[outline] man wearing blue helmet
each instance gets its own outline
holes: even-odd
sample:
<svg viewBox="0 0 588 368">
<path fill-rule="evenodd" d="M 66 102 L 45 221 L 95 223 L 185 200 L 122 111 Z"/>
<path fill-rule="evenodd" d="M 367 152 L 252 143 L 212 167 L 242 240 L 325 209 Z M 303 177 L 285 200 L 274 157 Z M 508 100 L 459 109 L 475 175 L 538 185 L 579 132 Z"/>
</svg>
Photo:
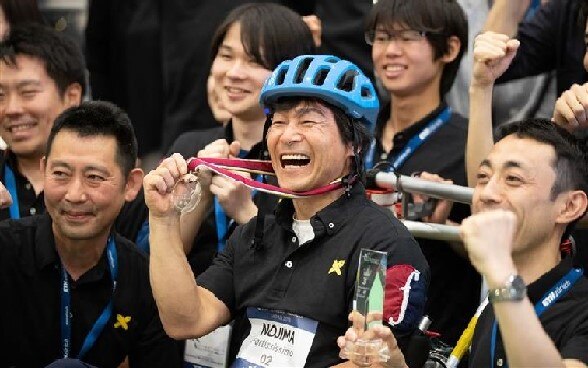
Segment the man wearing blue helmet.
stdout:
<svg viewBox="0 0 588 368">
<path fill-rule="evenodd" d="M 422 315 L 429 276 L 428 266 L 417 244 L 409 233 L 392 214 L 366 199 L 364 187 L 361 181 L 362 157 L 377 114 L 378 102 L 372 84 L 354 64 L 331 56 L 303 55 L 280 64 L 265 83 L 260 98 L 268 113 L 266 145 L 281 190 L 319 194 L 281 200 L 273 216 L 260 216 L 237 228 L 211 266 L 195 280 L 183 253 L 180 237 L 179 215 L 170 205 L 170 189 L 187 170 L 187 165 L 178 154 L 168 158 L 144 179 L 146 202 L 150 209 L 151 277 L 154 294 L 166 332 L 176 338 L 199 337 L 233 320 L 233 327 L 229 351 L 229 362 L 235 367 L 255 366 L 324 367 L 341 363 L 335 338 L 346 330 L 351 310 L 361 248 L 387 252 L 387 264 L 383 318 L 396 334 L 401 344 L 416 327 Z"/>
</svg>

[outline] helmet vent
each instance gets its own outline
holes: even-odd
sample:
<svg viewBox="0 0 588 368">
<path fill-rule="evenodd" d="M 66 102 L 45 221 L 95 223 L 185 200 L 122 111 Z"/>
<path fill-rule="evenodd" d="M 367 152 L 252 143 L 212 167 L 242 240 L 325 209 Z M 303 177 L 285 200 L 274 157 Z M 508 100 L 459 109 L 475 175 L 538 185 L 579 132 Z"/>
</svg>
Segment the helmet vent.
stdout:
<svg viewBox="0 0 588 368">
<path fill-rule="evenodd" d="M 299 63 L 294 80 L 294 83 L 298 84 L 302 82 L 305 74 L 309 66 L 313 59 L 311 58 L 305 58 Z"/>
<path fill-rule="evenodd" d="M 352 91 L 352 90 L 354 86 L 355 77 L 358 75 L 357 71 L 351 70 L 349 70 L 343 74 L 338 83 L 337 86 L 338 89 L 348 92 Z"/>
<path fill-rule="evenodd" d="M 329 71 L 329 69 L 322 69 L 318 71 L 318 72 L 315 76 L 314 81 L 313 79 L 313 84 L 319 86 L 323 85 L 325 80 L 328 75 Z"/>
<path fill-rule="evenodd" d="M 362 87 L 361 90 L 361 96 L 365 98 L 371 98 L 372 96 L 371 90 L 370 89 L 366 87 Z"/>
<path fill-rule="evenodd" d="M 279 70 L 276 80 L 276 85 L 280 85 L 284 83 L 285 77 L 288 70 L 289 69 L 283 68 Z"/>
</svg>

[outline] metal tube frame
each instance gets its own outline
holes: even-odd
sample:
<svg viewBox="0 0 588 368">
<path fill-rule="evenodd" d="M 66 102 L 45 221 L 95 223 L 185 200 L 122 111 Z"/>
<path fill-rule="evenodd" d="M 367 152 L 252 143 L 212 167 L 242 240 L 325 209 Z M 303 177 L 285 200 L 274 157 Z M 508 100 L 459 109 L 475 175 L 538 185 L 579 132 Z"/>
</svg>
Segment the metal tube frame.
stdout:
<svg viewBox="0 0 588 368">
<path fill-rule="evenodd" d="M 442 199 L 447 199 L 456 202 L 467 204 L 472 204 L 473 188 L 465 187 L 453 184 L 437 183 L 414 177 L 399 175 L 392 173 L 381 172 L 376 174 L 375 181 L 378 187 L 402 192 L 406 192 L 426 195 L 433 198 Z M 401 220 L 404 224 L 413 235 L 418 238 L 423 238 L 448 241 L 461 241 L 459 227 L 439 224 L 417 222 L 415 221 Z"/>
</svg>

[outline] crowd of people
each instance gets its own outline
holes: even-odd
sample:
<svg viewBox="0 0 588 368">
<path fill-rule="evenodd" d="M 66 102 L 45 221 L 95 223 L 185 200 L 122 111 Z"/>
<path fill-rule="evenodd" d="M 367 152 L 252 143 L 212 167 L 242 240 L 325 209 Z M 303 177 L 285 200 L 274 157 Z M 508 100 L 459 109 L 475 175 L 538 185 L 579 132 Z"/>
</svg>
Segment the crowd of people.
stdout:
<svg viewBox="0 0 588 368">
<path fill-rule="evenodd" d="M 588 196 L 588 0 L 493 1 L 482 30 L 472 38 L 472 9 L 457 0 L 382 0 L 343 6 L 333 14 L 323 2 L 283 2 L 221 3 L 201 32 L 185 13 L 147 1 L 137 8 L 123 2 L 91 2 L 85 57 L 77 42 L 44 24 L 33 1 L 0 0 L 0 137 L 7 146 L 0 150 L 0 294 L 0 367 L 423 367 L 425 362 L 457 366 L 450 348 L 466 346 L 460 367 L 585 367 L 588 363 L 588 280 L 584 277 Z M 373 184 L 365 178 L 377 172 L 392 172 L 424 181 L 473 187 L 471 205 L 414 194 L 411 219 L 459 228 L 459 240 L 415 239 L 395 212 L 372 201 Z M 203 38 L 186 53 L 170 56 L 169 51 L 188 47 L 174 31 L 189 26 Z M 547 117 L 538 108 L 551 80 L 556 91 Z M 182 72 L 195 54 L 204 62 L 193 66 L 202 76 L 190 81 Z M 345 30 L 354 34 L 341 43 L 334 18 L 355 20 Z M 503 118 L 504 112 L 514 106 L 525 106 L 522 121 Z M 384 263 L 375 271 L 359 265 L 378 253 Z M 154 168 L 144 173 L 144 159 L 155 152 L 161 156 Z M 370 305 L 360 306 L 367 280 L 377 286 L 368 290 Z M 207 113 L 198 118 L 186 112 L 204 104 Z M 189 96 L 199 99 L 185 111 L 179 102 Z M 190 204 L 177 200 L 181 190 L 188 191 Z M 121 24 L 122 14 L 133 14 L 129 25 Z M 496 92 L 518 97 L 505 102 Z"/>
</svg>

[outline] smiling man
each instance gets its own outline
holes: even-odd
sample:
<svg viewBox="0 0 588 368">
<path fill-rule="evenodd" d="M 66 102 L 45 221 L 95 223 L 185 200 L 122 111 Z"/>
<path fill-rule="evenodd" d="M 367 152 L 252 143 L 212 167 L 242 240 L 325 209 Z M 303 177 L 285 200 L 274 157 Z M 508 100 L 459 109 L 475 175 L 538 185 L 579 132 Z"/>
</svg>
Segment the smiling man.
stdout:
<svg viewBox="0 0 588 368">
<path fill-rule="evenodd" d="M 81 52 L 74 42 L 55 31 L 39 25 L 15 26 L 8 38 L 0 44 L 0 135 L 9 146 L 8 151 L 0 151 L 0 180 L 4 185 L 0 184 L 0 220 L 10 218 L 19 218 L 40 213 L 44 210 L 43 199 L 43 174 L 39 169 L 40 161 L 44 154 L 48 135 L 56 117 L 68 107 L 79 105 L 84 92 L 85 76 L 85 68 Z"/>
<path fill-rule="evenodd" d="M 0 151 L 0 220 L 21 218 L 45 212 L 43 173 L 40 168 L 40 161 L 44 154 L 50 130 L 57 116 L 66 109 L 80 104 L 84 93 L 85 75 L 84 61 L 79 47 L 66 36 L 52 29 L 36 24 L 28 24 L 13 28 L 8 38 L 0 43 L 0 135 L 8 145 L 8 149 Z M 145 220 L 147 216 L 141 192 L 135 201 L 125 205 L 116 223 L 117 230 L 122 235 L 137 242 L 144 248 L 147 234 Z"/>
<path fill-rule="evenodd" d="M 166 331 L 173 337 L 198 337 L 234 320 L 229 350 L 230 360 L 236 367 L 268 364 L 292 367 L 325 367 L 340 363 L 335 338 L 349 326 L 347 317 L 352 308 L 359 255 L 362 248 L 386 252 L 388 264 L 384 308 L 384 320 L 402 341 L 413 331 L 422 315 L 429 276 L 426 262 L 418 246 L 407 230 L 390 213 L 366 199 L 361 177 L 363 166 L 363 156 L 378 110 L 378 102 L 372 84 L 355 65 L 332 56 L 313 56 L 305 55 L 281 63 L 266 82 L 261 92 L 261 101 L 269 111 L 266 143 L 280 187 L 287 190 L 306 191 L 322 188 L 341 179 L 342 185 L 322 194 L 301 198 L 280 200 L 274 216 L 260 216 L 237 228 L 211 267 L 195 280 L 182 249 L 180 234 L 180 216 L 170 204 L 170 189 L 187 170 L 185 161 L 178 154 L 169 158 L 144 178 L 146 201 L 150 209 L 151 250 L 150 267 L 152 286 Z"/>
<path fill-rule="evenodd" d="M 119 108 L 105 102 L 92 102 L 71 108 L 58 117 L 49 135 L 46 156 L 42 161 L 42 172 L 44 176 L 46 214 L 17 220 L 8 220 L 0 223 L 0 292 L 6 299 L 0 306 L 0 360 L 3 366 L 41 367 L 61 358 L 75 358 L 99 367 L 118 367 L 127 357 L 131 367 L 179 367 L 181 363 L 177 346 L 163 331 L 149 285 L 147 259 L 132 243 L 117 234 L 113 229 L 114 222 L 124 203 L 134 199 L 141 187 L 142 171 L 134 168 L 137 152 L 137 145 L 129 119 Z"/>
</svg>

